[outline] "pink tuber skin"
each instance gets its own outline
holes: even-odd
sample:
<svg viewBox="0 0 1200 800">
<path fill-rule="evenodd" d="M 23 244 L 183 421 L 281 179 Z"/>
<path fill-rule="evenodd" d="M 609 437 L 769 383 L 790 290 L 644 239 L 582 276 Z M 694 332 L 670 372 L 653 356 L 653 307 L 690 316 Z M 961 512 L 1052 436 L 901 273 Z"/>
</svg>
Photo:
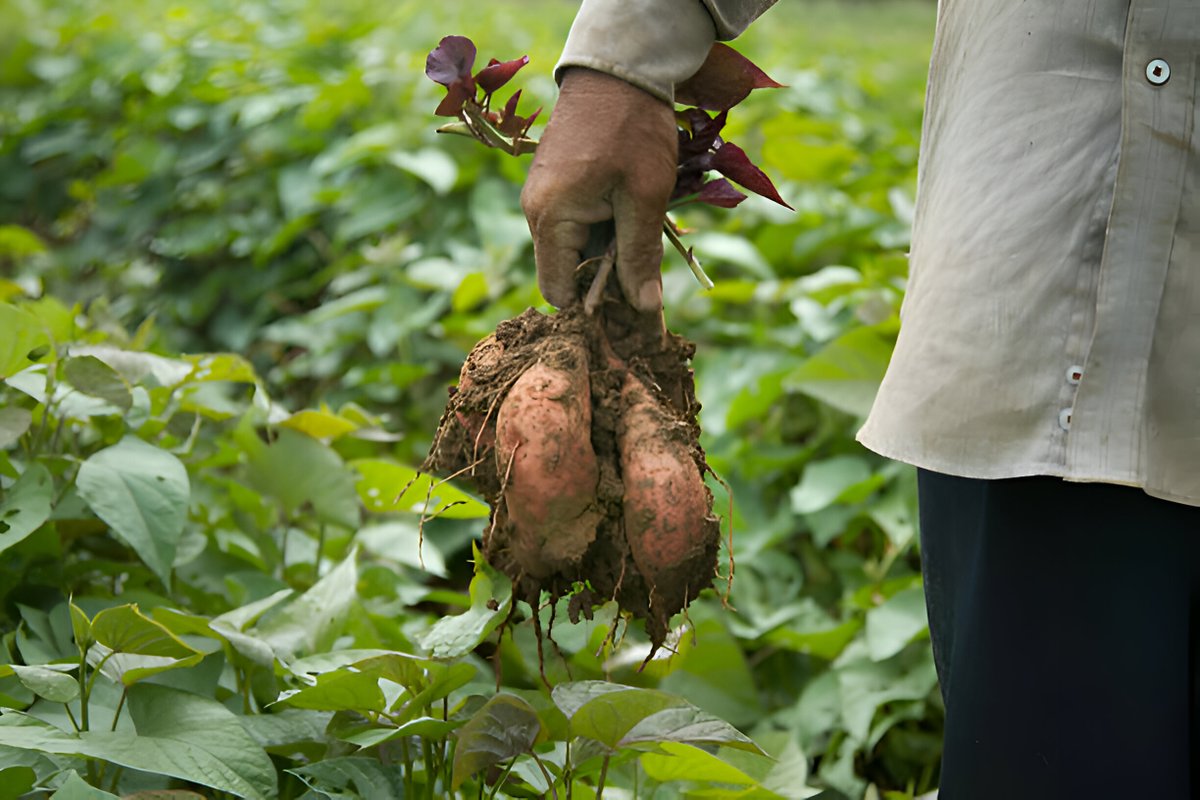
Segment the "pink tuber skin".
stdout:
<svg viewBox="0 0 1200 800">
<path fill-rule="evenodd" d="M 602 515 L 596 505 L 596 491 L 600 473 L 591 441 L 590 385 L 586 354 L 582 342 L 568 342 L 562 367 L 553 367 L 543 361 L 532 366 L 517 379 L 500 407 L 496 428 L 496 467 L 503 481 L 505 506 L 512 533 L 509 539 L 514 558 L 530 577 L 543 578 L 579 561 L 595 537 Z"/>
<path fill-rule="evenodd" d="M 692 571 L 696 559 L 704 556 L 708 540 L 708 495 L 700 471 L 684 443 L 670 436 L 672 420 L 641 380 L 627 372 L 621 394 L 622 417 L 616 434 L 625 492 L 624 501 L 625 534 L 635 563 L 650 587 L 652 602 L 674 603 L 684 595 L 699 588 L 679 585 Z"/>
</svg>

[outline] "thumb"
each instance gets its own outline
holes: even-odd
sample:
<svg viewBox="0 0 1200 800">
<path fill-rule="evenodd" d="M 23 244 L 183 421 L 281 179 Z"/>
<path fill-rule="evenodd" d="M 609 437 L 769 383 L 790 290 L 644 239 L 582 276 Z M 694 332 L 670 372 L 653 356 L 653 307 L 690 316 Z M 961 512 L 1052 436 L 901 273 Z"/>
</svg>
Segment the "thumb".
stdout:
<svg viewBox="0 0 1200 800">
<path fill-rule="evenodd" d="M 664 198 L 639 198 L 627 191 L 618 191 L 613 198 L 613 208 L 616 231 L 616 269 L 619 282 L 627 301 L 636 309 L 643 312 L 659 312 L 662 306 L 661 264 L 663 255 L 662 234 L 662 222 L 666 211 Z"/>
</svg>

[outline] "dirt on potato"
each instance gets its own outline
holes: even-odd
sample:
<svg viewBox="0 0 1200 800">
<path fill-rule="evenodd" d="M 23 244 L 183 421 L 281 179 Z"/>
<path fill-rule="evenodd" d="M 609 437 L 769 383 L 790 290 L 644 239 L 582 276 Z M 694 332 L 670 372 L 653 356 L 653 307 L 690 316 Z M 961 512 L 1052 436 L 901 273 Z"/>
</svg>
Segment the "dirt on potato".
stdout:
<svg viewBox="0 0 1200 800">
<path fill-rule="evenodd" d="M 489 562 L 513 579 L 514 595 L 537 608 L 543 591 L 553 599 L 571 594 L 570 615 L 574 622 L 608 599 L 644 621 L 655 647 L 666 638 L 670 619 L 714 581 L 721 532 L 703 476 L 708 468 L 699 441 L 698 406 L 690 364 L 695 345 L 663 329 L 660 316 L 640 314 L 625 302 L 612 279 L 591 315 L 580 302 L 549 316 L 532 309 L 503 323 L 468 354 L 424 466 L 425 471 L 467 483 L 486 499 L 493 510 L 483 533 L 483 550 Z M 656 459 L 675 458 L 668 471 L 685 478 L 673 484 L 629 486 L 621 450 L 630 473 L 644 475 L 641 440 Z M 630 416 L 627 385 L 632 379 L 642 382 L 655 406 L 648 415 L 643 392 L 639 411 Z M 689 497 L 671 496 L 674 485 L 684 485 Z M 589 274 L 580 277 L 584 289 L 591 282 Z M 521 379 L 537 364 L 537 374 Z"/>
</svg>

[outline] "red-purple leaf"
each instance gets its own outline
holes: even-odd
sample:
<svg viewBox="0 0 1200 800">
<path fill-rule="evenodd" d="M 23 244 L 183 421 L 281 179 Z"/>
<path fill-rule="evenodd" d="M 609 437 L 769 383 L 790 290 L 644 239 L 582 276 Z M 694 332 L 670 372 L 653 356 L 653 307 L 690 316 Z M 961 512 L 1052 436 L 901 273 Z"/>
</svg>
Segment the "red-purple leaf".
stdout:
<svg viewBox="0 0 1200 800">
<path fill-rule="evenodd" d="M 712 162 L 712 168 L 747 189 L 774 201 L 794 211 L 794 209 L 781 198 L 773 184 L 764 172 L 752 163 L 744 151 L 734 144 L 725 141 L 715 153 Z"/>
<path fill-rule="evenodd" d="M 504 85 L 524 66 L 530 61 L 527 55 L 511 61 L 501 62 L 495 59 L 491 59 L 486 67 L 481 70 L 475 77 L 476 82 L 482 87 L 485 93 L 490 94 Z"/>
<path fill-rule="evenodd" d="M 461 80 L 455 81 L 450 84 L 446 95 L 436 109 L 435 114 L 439 116 L 459 117 L 463 106 L 466 101 L 474 98 L 475 92 L 473 81 L 468 77 L 465 81 Z"/>
<path fill-rule="evenodd" d="M 727 45 L 717 42 L 712 47 L 705 61 L 697 72 L 689 78 L 675 87 L 675 98 L 678 103 L 716 111 L 729 109 L 745 98 L 755 88 L 778 88 L 782 86 L 768 76 L 751 61 Z"/>
<path fill-rule="evenodd" d="M 442 39 L 437 47 L 428 55 L 426 63 L 426 75 L 437 83 L 448 87 L 458 80 L 469 79 L 476 55 L 476 47 L 469 38 L 461 36 L 447 36 Z"/>
<path fill-rule="evenodd" d="M 733 208 L 745 200 L 747 196 L 735 188 L 726 179 L 717 179 L 705 183 L 701 188 L 696 198 L 697 201 L 724 208 Z"/>
<path fill-rule="evenodd" d="M 723 111 L 714 117 L 699 109 L 691 108 L 677 114 L 677 120 L 686 135 L 681 135 L 679 146 L 679 160 L 685 161 L 714 148 L 719 142 L 719 135 L 726 122 L 727 112 Z"/>
</svg>

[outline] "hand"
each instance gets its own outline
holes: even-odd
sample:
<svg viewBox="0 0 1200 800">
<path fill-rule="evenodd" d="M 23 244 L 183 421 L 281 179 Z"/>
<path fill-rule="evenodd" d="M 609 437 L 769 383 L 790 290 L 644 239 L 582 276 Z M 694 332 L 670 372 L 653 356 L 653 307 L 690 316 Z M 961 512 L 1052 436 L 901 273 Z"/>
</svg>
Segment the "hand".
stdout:
<svg viewBox="0 0 1200 800">
<path fill-rule="evenodd" d="M 615 224 L 616 272 L 627 301 L 641 312 L 658 312 L 661 308 L 662 224 L 676 176 L 677 135 L 673 109 L 667 103 L 614 76 L 574 67 L 565 73 L 558 100 L 534 158 L 521 198 L 533 238 L 539 285 L 545 298 L 559 308 L 577 299 L 575 272 L 588 239 L 590 226 L 610 220 Z"/>
</svg>

